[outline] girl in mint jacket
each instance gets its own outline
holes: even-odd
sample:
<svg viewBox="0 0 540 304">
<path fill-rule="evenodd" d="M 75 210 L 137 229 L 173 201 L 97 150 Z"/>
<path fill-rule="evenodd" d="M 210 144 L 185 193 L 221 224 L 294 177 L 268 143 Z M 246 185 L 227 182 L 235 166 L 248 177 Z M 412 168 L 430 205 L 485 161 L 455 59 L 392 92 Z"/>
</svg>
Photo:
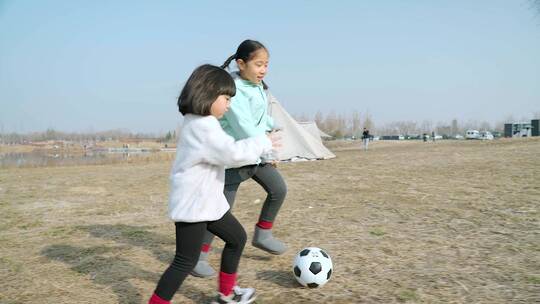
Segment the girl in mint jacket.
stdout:
<svg viewBox="0 0 540 304">
<path fill-rule="evenodd" d="M 274 128 L 274 122 L 268 114 L 268 102 L 266 92 L 267 87 L 263 80 L 268 70 L 269 52 L 259 41 L 245 40 L 239 46 L 235 54 L 229 57 L 221 67 L 226 69 L 233 59 L 237 62 L 239 71 L 231 73 L 237 89 L 236 95 L 232 98 L 229 110 L 220 120 L 220 124 L 225 132 L 237 140 L 252 138 L 271 132 Z M 269 253 L 279 255 L 284 253 L 287 249 L 285 244 L 274 237 L 272 231 L 276 217 L 285 199 L 287 188 L 283 178 L 267 153 L 265 158 L 260 158 L 248 165 L 230 168 L 225 171 L 225 179 L 224 194 L 232 209 L 238 188 L 242 182 L 250 178 L 257 182 L 267 193 L 266 197 L 257 222 L 256 222 L 252 245 Z M 213 276 L 215 272 L 207 260 L 213 235 L 208 232 L 203 243 L 200 256 L 196 266 L 192 272 L 194 276 L 204 277 Z"/>
</svg>

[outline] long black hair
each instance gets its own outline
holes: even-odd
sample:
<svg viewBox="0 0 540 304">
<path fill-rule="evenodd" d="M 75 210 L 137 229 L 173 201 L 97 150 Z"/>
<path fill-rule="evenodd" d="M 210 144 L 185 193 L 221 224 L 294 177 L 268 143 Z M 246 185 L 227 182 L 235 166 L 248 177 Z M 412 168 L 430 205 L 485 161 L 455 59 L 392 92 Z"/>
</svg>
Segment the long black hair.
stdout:
<svg viewBox="0 0 540 304">
<path fill-rule="evenodd" d="M 178 106 L 179 110 L 182 115 L 191 114 L 201 115 L 205 116 L 210 115 L 210 109 L 214 101 L 221 95 L 234 96 L 236 92 L 236 88 L 233 78 L 224 69 L 209 64 L 205 64 L 195 69 L 184 86 L 178 99 Z"/>
<path fill-rule="evenodd" d="M 230 56 L 221 66 L 222 69 L 227 69 L 232 61 L 240 59 L 247 63 L 252 57 L 255 52 L 260 49 L 264 49 L 267 53 L 268 51 L 265 46 L 261 43 L 257 41 L 248 39 L 243 41 L 238 47 L 236 53 Z M 265 90 L 269 88 L 264 81 L 262 81 L 263 87 Z"/>
</svg>

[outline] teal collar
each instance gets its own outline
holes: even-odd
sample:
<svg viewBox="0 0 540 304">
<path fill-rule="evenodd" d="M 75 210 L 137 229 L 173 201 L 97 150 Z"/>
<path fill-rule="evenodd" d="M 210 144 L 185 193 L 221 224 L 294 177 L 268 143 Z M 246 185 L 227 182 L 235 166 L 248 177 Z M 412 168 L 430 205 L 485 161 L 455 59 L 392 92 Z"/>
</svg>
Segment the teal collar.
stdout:
<svg viewBox="0 0 540 304">
<path fill-rule="evenodd" d="M 243 86 L 254 87 L 258 87 L 262 88 L 263 87 L 262 83 L 258 84 L 256 84 L 248 80 L 241 78 L 239 71 L 234 71 L 236 72 L 232 72 L 231 75 L 237 84 L 241 84 Z"/>
</svg>

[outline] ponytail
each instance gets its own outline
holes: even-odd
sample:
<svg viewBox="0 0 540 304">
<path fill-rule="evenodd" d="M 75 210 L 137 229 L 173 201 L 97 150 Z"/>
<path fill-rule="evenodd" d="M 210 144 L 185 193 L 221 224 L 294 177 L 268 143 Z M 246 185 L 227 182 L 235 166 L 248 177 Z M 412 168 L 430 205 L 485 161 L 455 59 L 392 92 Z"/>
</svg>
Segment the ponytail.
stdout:
<svg viewBox="0 0 540 304">
<path fill-rule="evenodd" d="M 257 41 L 253 40 L 244 40 L 238 47 L 235 53 L 226 60 L 221 67 L 223 69 L 227 69 L 229 66 L 232 60 L 237 60 L 241 59 L 245 62 L 249 61 L 249 60 L 252 55 L 252 53 L 262 48 L 266 50 L 266 47 L 261 43 Z"/>
<path fill-rule="evenodd" d="M 229 66 L 232 60 L 238 60 L 240 59 L 247 63 L 251 58 L 253 53 L 261 48 L 266 50 L 266 47 L 261 43 L 257 41 L 248 39 L 243 41 L 238 47 L 236 53 L 229 57 L 221 66 L 222 69 L 228 69 Z M 266 90 L 269 88 L 266 83 L 262 80 L 263 89 Z"/>
<path fill-rule="evenodd" d="M 220 66 L 223 69 L 228 69 L 229 66 L 232 61 L 232 60 L 236 59 L 236 53 L 232 55 Z"/>
</svg>

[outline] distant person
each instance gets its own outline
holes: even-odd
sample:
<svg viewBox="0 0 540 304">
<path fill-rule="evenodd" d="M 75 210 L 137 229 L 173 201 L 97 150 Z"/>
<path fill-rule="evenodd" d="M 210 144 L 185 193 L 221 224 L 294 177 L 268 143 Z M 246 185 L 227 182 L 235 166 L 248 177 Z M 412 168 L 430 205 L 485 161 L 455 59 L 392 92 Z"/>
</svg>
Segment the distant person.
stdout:
<svg viewBox="0 0 540 304">
<path fill-rule="evenodd" d="M 423 133 L 423 141 L 426 142 L 427 142 L 427 133 Z"/>
<path fill-rule="evenodd" d="M 230 212 L 230 207 L 223 192 L 224 184 L 225 167 L 238 167 L 256 162 L 261 155 L 270 151 L 275 143 L 273 135 L 261 134 L 237 141 L 223 131 L 218 121 L 228 109 L 230 105 L 230 98 L 236 94 L 235 82 L 224 69 L 210 65 L 202 65 L 196 69 L 189 78 L 182 91 L 178 100 L 179 111 L 184 115 L 183 127 L 178 141 L 176 158 L 170 175 L 169 216 L 176 224 L 176 253 L 173 261 L 162 275 L 148 304 L 168 304 L 187 276 L 193 269 L 197 262 L 205 233 L 209 231 L 224 240 L 225 246 L 222 252 L 219 280 L 219 292 L 215 303 L 251 303 L 255 297 L 255 290 L 251 288 L 241 288 L 236 285 L 237 269 L 247 236 L 242 226 Z"/>
<path fill-rule="evenodd" d="M 363 131 L 362 136 L 364 151 L 367 151 L 368 149 L 369 142 L 370 138 L 369 130 L 366 128 L 364 128 Z"/>
<path fill-rule="evenodd" d="M 265 46 L 258 41 L 250 40 L 245 40 L 238 47 L 235 53 L 227 59 L 221 67 L 228 68 L 231 62 L 235 61 L 239 70 L 231 73 L 238 91 L 232 100 L 230 109 L 220 120 L 221 125 L 225 132 L 237 140 L 259 136 L 275 129 L 274 121 L 268 114 L 267 85 L 262 81 L 267 72 L 269 60 L 269 53 Z M 288 248 L 284 243 L 273 236 L 274 222 L 285 199 L 287 188 L 283 178 L 275 166 L 275 160 L 267 159 L 257 159 L 242 166 L 231 166 L 226 170 L 224 194 L 229 204 L 233 207 L 237 191 L 241 183 L 251 178 L 261 186 L 267 194 L 254 229 L 254 235 L 252 241 L 253 246 L 269 253 L 279 255 L 284 253 Z M 208 277 L 216 273 L 207 260 L 213 238 L 212 233 L 207 233 L 197 265 L 191 274 L 201 277 Z"/>
<path fill-rule="evenodd" d="M 435 133 L 436 132 L 432 131 L 432 141 L 435 142 Z"/>
</svg>

